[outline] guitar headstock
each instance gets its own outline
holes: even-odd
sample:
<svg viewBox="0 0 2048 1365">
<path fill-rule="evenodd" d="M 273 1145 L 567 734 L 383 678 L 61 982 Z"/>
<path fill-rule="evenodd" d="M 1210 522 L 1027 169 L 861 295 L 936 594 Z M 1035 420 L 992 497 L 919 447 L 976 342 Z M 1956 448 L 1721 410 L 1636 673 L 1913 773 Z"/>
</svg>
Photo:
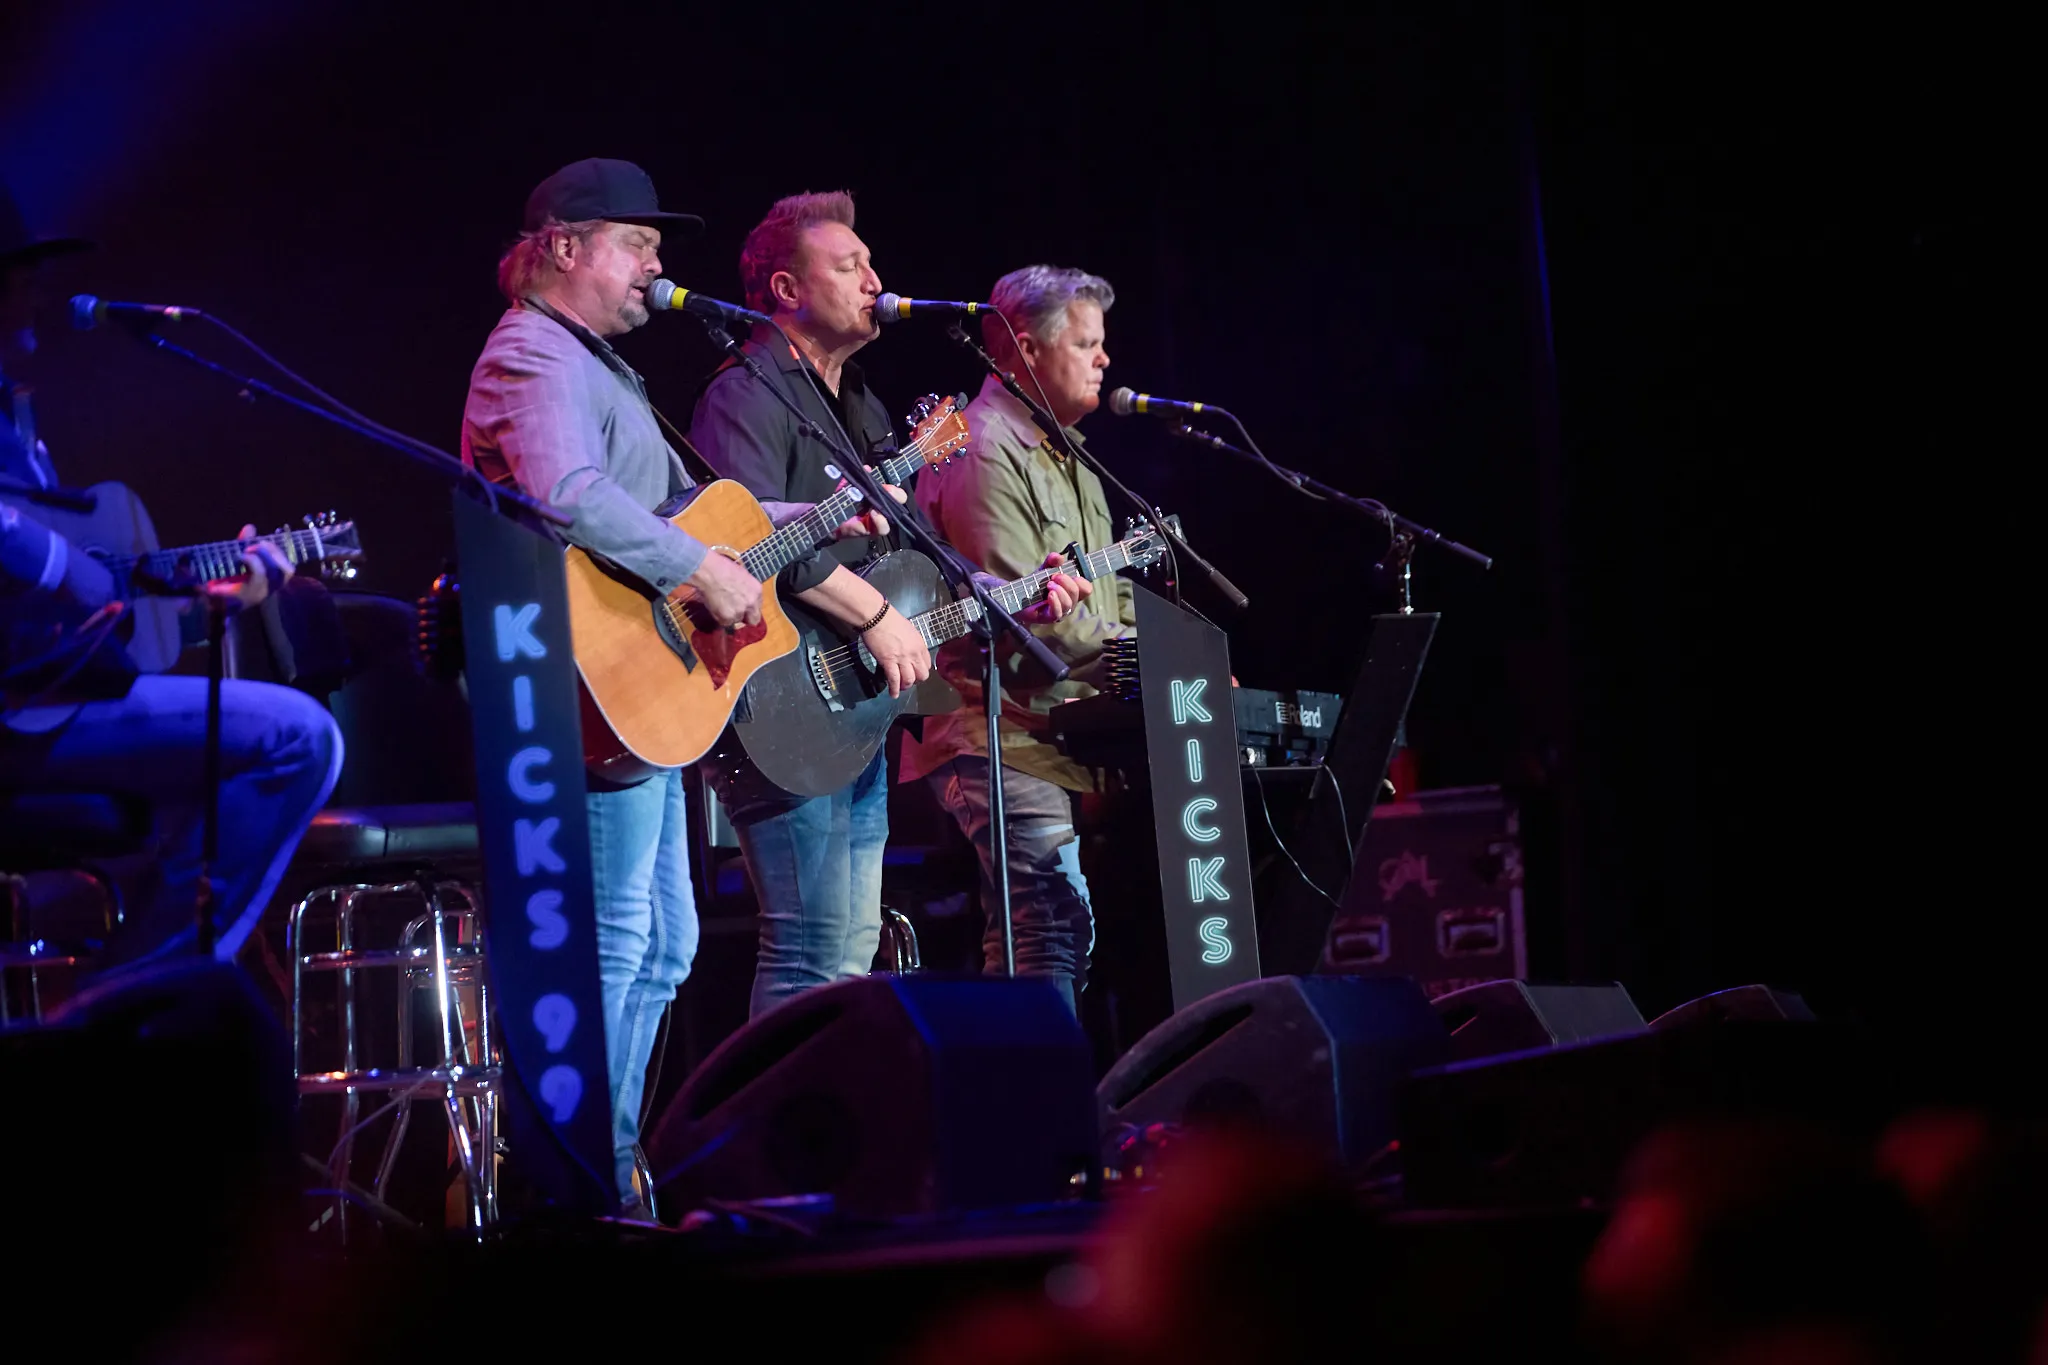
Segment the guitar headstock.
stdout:
<svg viewBox="0 0 2048 1365">
<path fill-rule="evenodd" d="M 1169 553 L 1168 532 L 1177 537 L 1182 534 L 1179 514 L 1163 514 L 1156 525 L 1148 516 L 1135 516 L 1127 519 L 1124 545 L 1134 567 L 1146 573 Z"/>
<path fill-rule="evenodd" d="M 1127 535 L 1120 545 L 1130 567 L 1142 572 L 1147 571 L 1167 555 L 1166 536 L 1146 517 L 1131 518 L 1127 526 Z"/>
<path fill-rule="evenodd" d="M 928 465 L 937 466 L 945 463 L 969 442 L 970 430 L 962 411 L 965 405 L 961 398 L 928 394 L 916 401 L 909 419 L 912 430 L 907 451 L 915 451 Z"/>
<path fill-rule="evenodd" d="M 287 556 L 302 570 L 312 570 L 329 579 L 348 580 L 356 578 L 363 553 L 357 528 L 353 522 L 340 519 L 337 512 L 331 509 L 323 515 L 308 514 L 303 519 L 303 527 L 280 527 L 276 533 L 294 552 Z"/>
</svg>

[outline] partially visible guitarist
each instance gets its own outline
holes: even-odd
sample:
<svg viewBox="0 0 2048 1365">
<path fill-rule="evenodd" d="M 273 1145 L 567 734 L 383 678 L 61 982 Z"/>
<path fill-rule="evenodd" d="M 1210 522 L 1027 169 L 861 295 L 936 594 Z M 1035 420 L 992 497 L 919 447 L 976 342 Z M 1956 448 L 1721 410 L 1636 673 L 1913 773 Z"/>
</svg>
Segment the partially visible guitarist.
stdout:
<svg viewBox="0 0 2048 1365">
<path fill-rule="evenodd" d="M 126 888 L 132 909 L 99 958 L 103 970 L 192 949 L 201 860 L 206 682 L 198 677 L 137 675 L 118 633 L 122 612 L 109 571 L 37 518 L 37 491 L 57 486 L 56 468 L 33 431 L 27 394 L 6 372 L 28 354 L 42 259 L 85 244 L 29 237 L 6 191 L 0 188 L 0 396 L 0 600 L 0 800 L 11 794 L 77 792 L 135 799 L 148 806 L 153 863 L 142 885 Z M 230 961 L 254 927 L 307 825 L 331 792 L 342 762 L 342 737 L 320 704 L 288 687 L 230 679 L 222 685 L 221 833 L 214 912 L 215 957 Z M 245 527 L 247 579 L 205 585 L 235 608 L 256 606 L 277 591 L 292 571 L 289 562 Z"/>
<path fill-rule="evenodd" d="M 554 504 L 574 517 L 566 536 L 658 592 L 673 595 L 688 586 L 718 623 L 730 627 L 761 621 L 762 589 L 752 575 L 652 511 L 693 482 L 665 438 L 641 381 L 609 342 L 647 322 L 646 289 L 660 274 L 663 231 L 687 238 L 702 230 L 701 218 L 660 210 L 651 180 L 641 168 L 625 161 L 591 158 L 563 168 L 535 189 L 526 204 L 523 233 L 499 263 L 499 284 L 508 304 L 474 368 L 463 423 L 462 458 L 487 476 Z M 632 786 L 616 787 L 591 778 L 588 805 L 618 1185 L 629 1213 L 641 1211 L 633 1177 L 644 1079 L 661 1013 L 689 972 L 699 937 L 688 865 L 682 770 L 672 769 Z M 863 537 L 879 529 L 879 518 L 846 523 L 839 534 Z M 777 523 L 808 510 L 805 503 L 767 506 Z"/>
<path fill-rule="evenodd" d="M 1095 929 L 1069 794 L 1093 790 L 1093 776 L 1059 752 L 1048 735 L 1048 712 L 1062 701 L 1091 695 L 1105 641 L 1135 629 L 1132 594 L 1113 575 L 1096 583 L 1093 598 L 1064 620 L 1036 631 L 1072 671 L 1063 683 L 1035 684 L 1006 667 L 1000 731 L 1016 970 L 1051 977 L 1072 1005 L 1085 984 Z M 1000 383 L 991 376 L 967 410 L 971 445 L 951 465 L 927 471 L 915 490 L 919 507 L 933 527 L 958 550 L 1000 577 L 1027 573 L 1072 542 L 1092 551 L 1116 541 L 1100 479 L 1067 457 Z M 990 295 L 1045 389 L 1044 401 L 1075 443 L 1082 439 L 1071 425 L 1097 408 L 1106 355 L 1104 315 L 1115 299 L 1108 282 L 1078 270 L 1033 265 L 1002 277 Z M 923 777 L 975 847 L 982 862 L 985 906 L 993 903 L 981 658 L 971 640 L 941 650 L 940 671 L 967 699 L 960 711 L 926 719 L 921 742 L 905 742 L 901 781 Z M 991 356 L 1031 388 L 1001 319 L 987 318 L 983 333 Z M 1002 969 L 1000 927 L 991 916 L 983 941 L 986 970 Z"/>
<path fill-rule="evenodd" d="M 736 830 L 761 906 L 760 941 L 750 1012 L 757 1016 L 810 987 L 869 972 L 879 944 L 883 851 L 888 832 L 886 750 L 880 750 L 861 774 L 837 794 L 805 798 L 781 792 L 745 763 L 708 770 Z M 893 423 L 852 357 L 880 331 L 872 308 L 882 289 L 865 242 L 854 231 L 855 210 L 849 193 L 795 195 L 778 201 L 744 241 L 740 266 L 747 307 L 772 316 L 782 331 L 758 326 L 746 344 L 770 379 L 819 427 L 843 435 L 861 457 L 894 448 Z M 788 408 L 743 367 L 731 366 L 715 374 L 695 410 L 690 439 L 717 469 L 761 497 L 816 500 L 837 487 L 827 448 L 801 433 Z M 843 543 L 785 571 L 780 584 L 784 601 L 792 597 L 864 640 L 895 695 L 930 676 L 931 658 L 920 632 L 852 567 L 887 548 L 879 538 L 869 544 Z M 1085 585 L 1060 577 L 1039 612 L 1048 620 L 1067 610 Z"/>
</svg>

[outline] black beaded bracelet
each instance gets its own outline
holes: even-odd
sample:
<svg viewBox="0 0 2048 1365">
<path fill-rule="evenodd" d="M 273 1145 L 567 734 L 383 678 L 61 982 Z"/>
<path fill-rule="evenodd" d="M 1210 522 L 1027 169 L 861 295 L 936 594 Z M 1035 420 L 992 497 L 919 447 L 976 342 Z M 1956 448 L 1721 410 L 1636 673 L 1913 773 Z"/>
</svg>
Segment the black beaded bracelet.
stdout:
<svg viewBox="0 0 2048 1365">
<path fill-rule="evenodd" d="M 855 629 L 857 635 L 863 635 L 880 624 L 890 610 L 890 605 L 886 600 L 873 617 Z"/>
</svg>

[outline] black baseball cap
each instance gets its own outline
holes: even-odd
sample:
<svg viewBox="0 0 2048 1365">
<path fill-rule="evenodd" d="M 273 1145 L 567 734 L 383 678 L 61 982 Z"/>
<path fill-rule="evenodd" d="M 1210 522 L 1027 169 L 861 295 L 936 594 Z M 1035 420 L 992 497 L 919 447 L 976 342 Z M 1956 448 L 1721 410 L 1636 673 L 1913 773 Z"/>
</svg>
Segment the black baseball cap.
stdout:
<svg viewBox="0 0 2048 1365">
<path fill-rule="evenodd" d="M 651 177 L 636 164 L 619 159 L 589 158 L 561 168 L 533 190 L 525 206 L 525 231 L 538 231 L 548 220 L 571 223 L 597 219 L 659 226 L 683 236 L 696 236 L 704 230 L 703 220 L 696 215 L 661 211 Z"/>
<path fill-rule="evenodd" d="M 4 185 L 0 185 L 0 271 L 29 266 L 40 260 L 90 249 L 92 243 L 83 239 L 66 237 L 51 238 L 39 237 L 28 230 L 20 210 L 12 195 Z"/>
</svg>

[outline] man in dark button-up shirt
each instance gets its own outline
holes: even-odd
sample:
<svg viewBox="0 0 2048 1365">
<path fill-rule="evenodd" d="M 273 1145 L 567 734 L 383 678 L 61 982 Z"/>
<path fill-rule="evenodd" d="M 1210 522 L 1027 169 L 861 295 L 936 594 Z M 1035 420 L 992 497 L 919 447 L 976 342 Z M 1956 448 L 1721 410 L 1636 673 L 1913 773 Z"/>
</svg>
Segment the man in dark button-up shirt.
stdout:
<svg viewBox="0 0 2048 1365">
<path fill-rule="evenodd" d="M 693 418 L 691 438 L 724 476 L 738 481 L 761 498 L 813 503 L 835 494 L 840 481 L 825 471 L 832 459 L 824 445 L 798 431 L 796 417 L 770 392 L 737 365 L 721 369 L 710 381 Z M 878 456 L 896 451 L 897 443 L 889 413 L 868 387 L 859 365 L 848 359 L 841 367 L 837 394 L 830 394 L 814 368 L 771 328 L 757 326 L 744 347 L 774 376 L 782 392 L 798 404 L 810 420 L 835 437 L 841 430 L 872 465 Z M 841 564 L 853 570 L 892 547 L 887 537 L 839 541 L 784 571 L 777 581 L 783 593 L 802 594 L 824 583 Z"/>
<path fill-rule="evenodd" d="M 809 987 L 868 972 L 879 942 L 882 853 L 887 836 L 886 760 L 879 752 L 866 770 L 840 793 L 804 799 L 776 791 L 748 768 L 710 773 L 729 811 L 761 903 L 761 938 L 751 1008 L 757 1015 Z M 893 445 L 891 419 L 847 359 L 878 332 L 872 308 L 881 286 L 853 224 L 852 198 L 844 194 L 798 195 L 778 202 L 749 235 L 740 262 L 749 307 L 774 317 L 789 340 L 764 327 L 746 343 L 774 382 L 828 432 L 842 429 L 861 455 Z M 715 374 L 694 413 L 690 439 L 716 468 L 763 499 L 814 499 L 837 486 L 823 468 L 832 458 L 823 445 L 798 433 L 794 417 L 742 366 Z M 850 568 L 872 548 L 849 541 L 786 570 L 779 588 L 864 639 L 895 692 L 927 678 L 932 663 L 921 634 Z"/>
<path fill-rule="evenodd" d="M 807 988 L 869 971 L 879 941 L 882 854 L 887 835 L 886 749 L 844 791 L 808 800 L 778 791 L 748 765 L 709 772 L 735 826 L 761 905 L 761 938 L 751 1009 L 757 1015 Z M 864 244 L 854 232 L 852 198 L 841 193 L 795 196 L 777 203 L 743 246 L 741 268 L 749 307 L 772 316 L 779 328 L 761 326 L 747 344 L 768 377 L 820 427 L 839 431 L 863 457 L 894 447 L 891 419 L 848 359 L 878 333 L 872 307 L 881 287 Z M 713 465 L 764 499 L 816 499 L 835 489 L 826 446 L 800 433 L 790 411 L 742 366 L 715 375 L 694 414 L 691 439 Z M 850 566 L 885 546 L 844 543 L 784 572 L 781 590 L 862 638 L 896 693 L 928 676 L 932 664 L 921 634 Z M 1044 600 L 1023 616 L 1051 623 L 1090 591 L 1077 577 L 1054 577 Z"/>
</svg>

